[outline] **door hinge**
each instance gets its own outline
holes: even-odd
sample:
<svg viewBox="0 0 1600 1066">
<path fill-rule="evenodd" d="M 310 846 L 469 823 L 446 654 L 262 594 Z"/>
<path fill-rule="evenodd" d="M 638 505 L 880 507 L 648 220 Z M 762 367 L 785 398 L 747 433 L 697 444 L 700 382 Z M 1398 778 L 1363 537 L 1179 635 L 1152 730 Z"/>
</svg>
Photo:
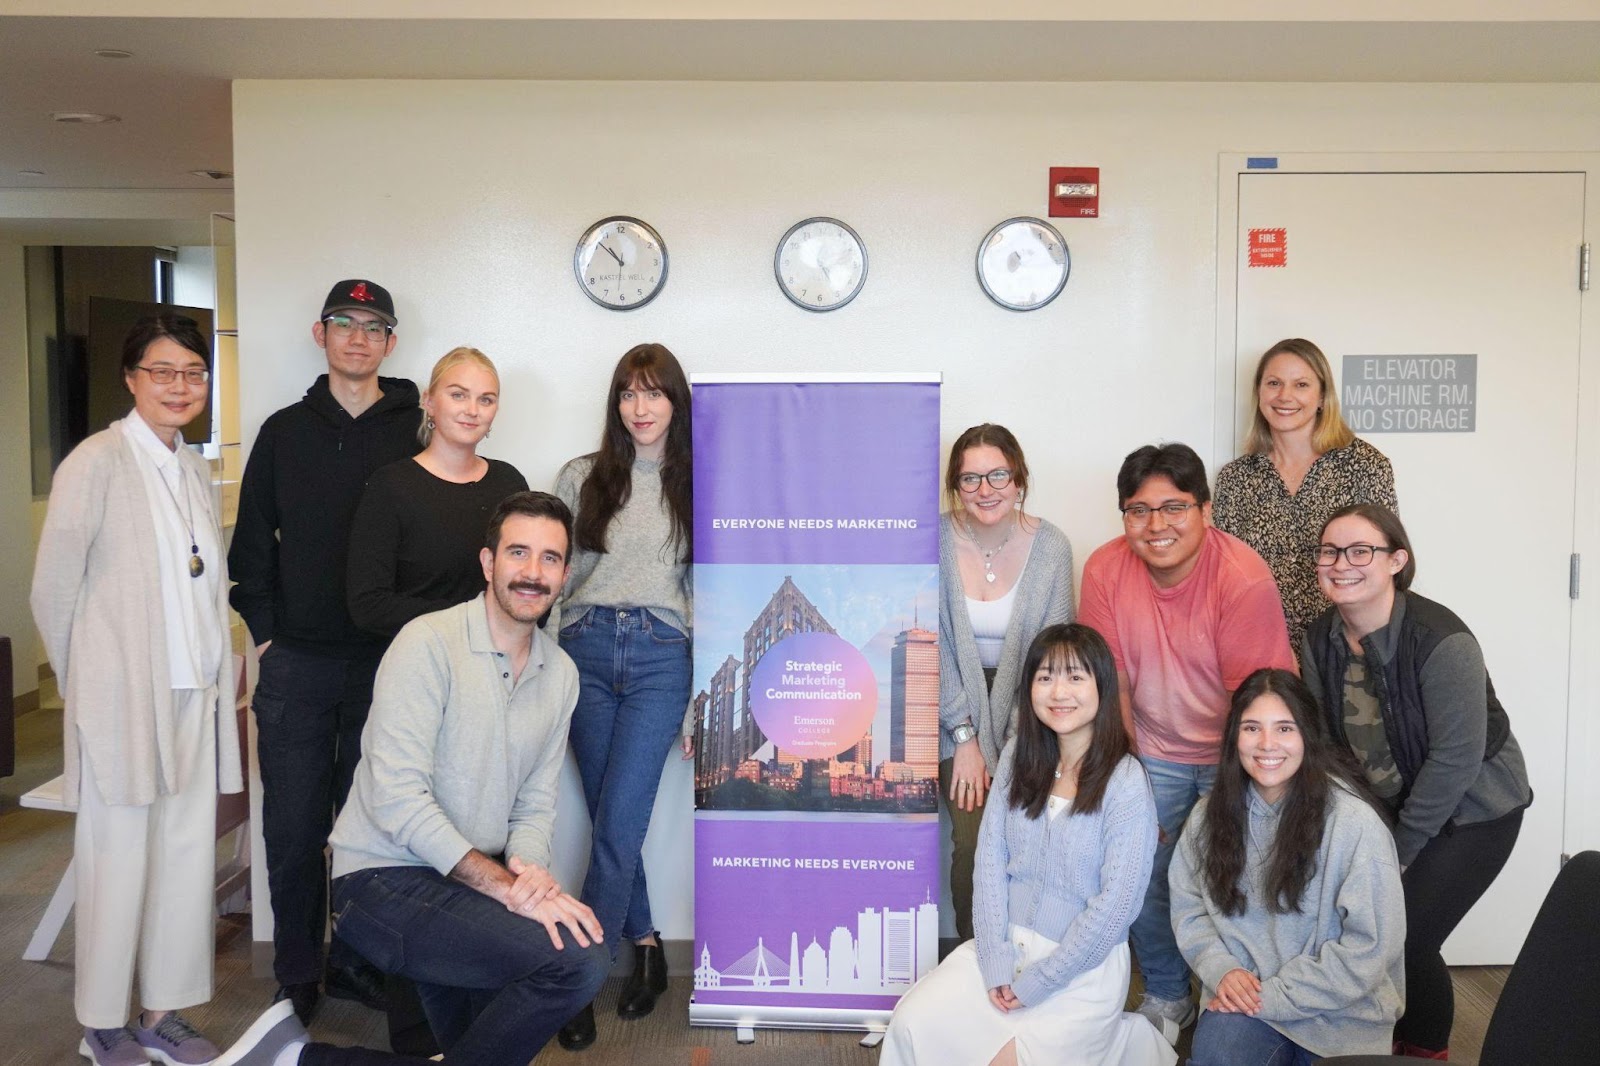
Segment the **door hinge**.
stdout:
<svg viewBox="0 0 1600 1066">
<path fill-rule="evenodd" d="M 1589 290 L 1590 286 L 1591 258 L 1591 245 L 1587 242 L 1580 245 L 1579 268 L 1579 292 L 1585 292 Z"/>
<path fill-rule="evenodd" d="M 1580 574 L 1581 556 L 1577 553 L 1571 553 L 1569 567 L 1569 598 L 1576 601 L 1579 597 L 1580 591 Z"/>
</svg>

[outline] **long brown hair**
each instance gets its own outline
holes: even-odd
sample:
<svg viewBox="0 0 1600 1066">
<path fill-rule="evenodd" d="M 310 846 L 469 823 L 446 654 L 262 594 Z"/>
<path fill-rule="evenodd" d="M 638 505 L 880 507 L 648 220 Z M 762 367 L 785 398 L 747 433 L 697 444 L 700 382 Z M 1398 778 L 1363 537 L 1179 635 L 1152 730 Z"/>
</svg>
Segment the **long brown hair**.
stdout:
<svg viewBox="0 0 1600 1066">
<path fill-rule="evenodd" d="M 1250 780 L 1237 750 L 1243 713 L 1260 697 L 1275 694 L 1288 708 L 1302 739 L 1303 753 L 1300 767 L 1287 784 L 1280 806 L 1279 826 L 1265 870 L 1266 906 L 1273 913 L 1298 912 L 1305 890 L 1315 876 L 1331 789 L 1340 786 L 1369 803 L 1387 822 L 1388 816 L 1372 795 L 1350 752 L 1327 737 L 1315 697 L 1297 675 L 1283 669 L 1263 668 L 1248 675 L 1233 696 L 1221 745 L 1215 783 L 1207 801 L 1201 841 L 1203 882 L 1213 905 L 1229 916 L 1243 913 L 1247 901 L 1239 885 L 1245 870 Z"/>
<path fill-rule="evenodd" d="M 1057 671 L 1076 666 L 1085 669 L 1096 681 L 1099 697 L 1090 744 L 1080 766 L 1071 813 L 1093 813 L 1100 808 L 1108 782 L 1130 747 L 1121 715 L 1117 674 L 1114 658 L 1102 636 L 1093 628 L 1077 623 L 1055 624 L 1039 631 L 1026 654 L 1018 690 L 1016 739 L 1011 786 L 1007 799 L 1011 808 L 1022 809 L 1029 819 L 1037 818 L 1047 806 L 1060 756 L 1060 743 L 1057 734 L 1046 727 L 1033 710 L 1033 678 L 1043 666 Z"/>
<path fill-rule="evenodd" d="M 621 392 L 631 387 L 661 390 L 673 406 L 661 467 L 662 492 L 673 521 L 672 543 L 678 563 L 692 562 L 692 432 L 690 392 L 686 377 L 676 357 L 663 344 L 643 343 L 628 350 L 617 363 L 607 395 L 604 426 L 599 450 L 591 454 L 592 467 L 580 490 L 575 536 L 576 545 L 583 550 L 605 552 L 609 524 L 631 495 L 635 446 L 619 410 Z"/>
</svg>

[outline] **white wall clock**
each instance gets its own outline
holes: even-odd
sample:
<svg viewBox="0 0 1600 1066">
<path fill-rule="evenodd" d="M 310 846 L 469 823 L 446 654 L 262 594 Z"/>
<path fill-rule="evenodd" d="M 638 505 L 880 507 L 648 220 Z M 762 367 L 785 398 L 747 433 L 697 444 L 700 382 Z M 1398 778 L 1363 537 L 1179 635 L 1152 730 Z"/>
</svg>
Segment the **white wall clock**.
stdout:
<svg viewBox="0 0 1600 1066">
<path fill-rule="evenodd" d="M 991 229 L 979 246 L 976 261 L 978 279 L 985 293 L 999 306 L 1015 311 L 1031 311 L 1049 304 L 1064 289 L 1070 270 L 1070 257 L 1066 243 L 1056 228 L 1039 218 L 1023 216 L 1005 220 Z"/>
<path fill-rule="evenodd" d="M 630 310 L 648 303 L 662 290 L 668 274 L 668 252 L 656 229 L 636 218 L 618 215 L 599 220 L 589 227 L 578 241 L 573 260 L 574 271 L 581 289 L 595 303 L 610 310 Z"/>
<path fill-rule="evenodd" d="M 861 290 L 866 280 L 868 265 L 866 249 L 859 235 L 847 224 L 830 217 L 813 217 L 797 223 L 788 229 L 778 243 L 774 260 L 774 272 L 780 289 L 796 305 L 813 312 L 831 311 L 848 304 Z"/>
</svg>

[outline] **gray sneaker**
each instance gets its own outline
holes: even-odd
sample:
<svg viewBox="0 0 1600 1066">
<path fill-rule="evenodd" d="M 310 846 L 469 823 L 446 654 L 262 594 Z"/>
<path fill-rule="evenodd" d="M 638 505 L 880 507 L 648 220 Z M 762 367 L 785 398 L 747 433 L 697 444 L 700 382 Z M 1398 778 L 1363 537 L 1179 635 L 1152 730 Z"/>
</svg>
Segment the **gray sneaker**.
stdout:
<svg viewBox="0 0 1600 1066">
<path fill-rule="evenodd" d="M 220 1054 L 218 1048 L 196 1030 L 179 1013 L 172 1011 L 153 1027 L 134 1026 L 132 1031 L 137 1041 L 146 1051 L 151 1059 L 172 1066 L 209 1066 Z"/>
<path fill-rule="evenodd" d="M 1166 1041 L 1175 1046 L 1182 1030 L 1195 1022 L 1198 1013 L 1196 1004 L 1188 999 L 1172 1000 L 1145 994 L 1135 1012 L 1148 1019 Z"/>
<path fill-rule="evenodd" d="M 309 1041 L 306 1030 L 296 1015 L 292 1000 L 284 999 L 273 1003 L 218 1060 L 215 1066 L 275 1066 L 281 1053 L 296 1045 L 303 1045 Z"/>
<path fill-rule="evenodd" d="M 94 1029 L 85 1027 L 79 1047 L 79 1054 L 97 1066 L 148 1066 L 151 1060 L 130 1029 L 126 1027 L 106 1029 Z"/>
</svg>

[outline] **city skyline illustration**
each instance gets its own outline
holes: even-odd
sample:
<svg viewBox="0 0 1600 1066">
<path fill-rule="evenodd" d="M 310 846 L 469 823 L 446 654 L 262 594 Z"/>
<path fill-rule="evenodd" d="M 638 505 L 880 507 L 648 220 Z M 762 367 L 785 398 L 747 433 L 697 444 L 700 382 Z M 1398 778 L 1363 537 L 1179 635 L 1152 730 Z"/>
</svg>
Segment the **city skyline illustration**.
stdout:
<svg viewBox="0 0 1600 1066">
<path fill-rule="evenodd" d="M 765 935 L 756 935 L 754 944 L 731 963 L 726 959 L 742 943 L 724 951 L 719 966 L 710 935 L 699 941 L 694 979 L 695 992 L 753 992 L 772 995 L 873 995 L 898 997 L 938 964 L 939 911 L 930 894 L 925 892 L 923 900 L 900 909 L 867 906 L 856 912 L 854 930 L 843 924 L 805 934 L 792 928 L 780 954 L 767 945 Z"/>
</svg>

